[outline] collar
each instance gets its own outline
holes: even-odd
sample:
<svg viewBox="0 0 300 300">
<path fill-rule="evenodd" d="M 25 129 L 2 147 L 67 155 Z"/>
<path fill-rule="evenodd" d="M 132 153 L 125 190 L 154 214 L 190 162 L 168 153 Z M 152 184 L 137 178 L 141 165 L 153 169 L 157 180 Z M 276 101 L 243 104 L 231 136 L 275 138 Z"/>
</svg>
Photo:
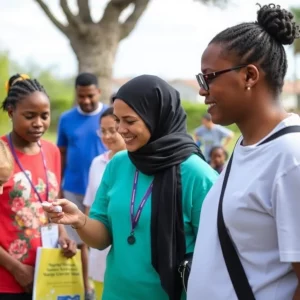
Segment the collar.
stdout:
<svg viewBox="0 0 300 300">
<path fill-rule="evenodd" d="M 89 113 L 84 112 L 78 105 L 77 107 L 77 111 L 81 114 L 87 116 L 89 116 L 98 115 L 96 114 L 100 113 L 103 108 L 103 103 L 99 102 L 98 108 L 96 110 Z"/>
</svg>

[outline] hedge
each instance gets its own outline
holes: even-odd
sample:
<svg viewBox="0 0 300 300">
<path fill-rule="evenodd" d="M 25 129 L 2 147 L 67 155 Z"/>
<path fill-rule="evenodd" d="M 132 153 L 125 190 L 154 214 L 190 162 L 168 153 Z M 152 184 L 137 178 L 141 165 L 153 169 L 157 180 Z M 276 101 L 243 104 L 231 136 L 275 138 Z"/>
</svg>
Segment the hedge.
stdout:
<svg viewBox="0 0 300 300">
<path fill-rule="evenodd" d="M 187 115 L 187 127 L 189 132 L 193 132 L 195 128 L 201 126 L 201 120 L 203 115 L 207 113 L 207 105 L 198 103 L 193 103 L 186 101 L 182 101 L 182 105 Z M 233 125 L 227 126 L 231 131 L 237 132 L 239 131 L 236 125 L 235 124 Z"/>
</svg>

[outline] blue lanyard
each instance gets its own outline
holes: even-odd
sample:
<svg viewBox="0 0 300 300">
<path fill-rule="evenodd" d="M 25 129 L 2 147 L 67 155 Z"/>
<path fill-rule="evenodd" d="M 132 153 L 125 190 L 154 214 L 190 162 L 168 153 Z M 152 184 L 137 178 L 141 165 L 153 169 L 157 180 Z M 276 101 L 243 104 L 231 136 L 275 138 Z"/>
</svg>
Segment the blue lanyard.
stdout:
<svg viewBox="0 0 300 300">
<path fill-rule="evenodd" d="M 10 133 L 7 137 L 11 151 L 15 161 L 19 167 L 20 169 L 26 177 L 30 184 L 32 188 L 36 194 L 38 198 L 41 203 L 44 202 L 41 198 L 41 197 L 35 186 L 30 178 L 24 169 L 15 151 L 15 149 L 12 142 L 11 135 Z M 46 182 L 46 200 L 48 203 L 49 197 L 49 180 L 47 170 L 47 166 L 44 154 L 42 147 L 42 146 L 39 142 L 37 143 L 40 148 L 40 151 L 43 163 L 44 170 L 45 174 Z"/>
</svg>

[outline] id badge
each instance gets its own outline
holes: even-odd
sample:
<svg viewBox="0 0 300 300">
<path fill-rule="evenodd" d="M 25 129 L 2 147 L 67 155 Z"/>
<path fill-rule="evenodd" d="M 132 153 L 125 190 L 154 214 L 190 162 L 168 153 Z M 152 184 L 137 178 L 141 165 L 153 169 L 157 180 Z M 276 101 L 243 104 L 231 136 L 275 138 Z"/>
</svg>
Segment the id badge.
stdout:
<svg viewBox="0 0 300 300">
<path fill-rule="evenodd" d="M 47 248 L 57 248 L 58 245 L 59 235 L 58 225 L 56 224 L 49 224 L 45 226 L 43 226 L 41 227 L 41 231 L 42 247 Z"/>
</svg>

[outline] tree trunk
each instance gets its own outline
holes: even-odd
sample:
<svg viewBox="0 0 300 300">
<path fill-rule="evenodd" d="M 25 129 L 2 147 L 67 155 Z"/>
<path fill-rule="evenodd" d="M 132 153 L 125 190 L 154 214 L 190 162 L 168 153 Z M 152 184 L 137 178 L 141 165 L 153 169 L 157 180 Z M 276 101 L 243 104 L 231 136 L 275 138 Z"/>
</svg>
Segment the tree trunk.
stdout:
<svg viewBox="0 0 300 300">
<path fill-rule="evenodd" d="M 99 29 L 99 25 L 95 25 L 96 28 L 90 28 L 89 34 L 79 37 L 77 33 L 69 36 L 72 47 L 76 55 L 78 63 L 78 72 L 89 72 L 95 74 L 98 78 L 99 82 L 99 86 L 102 92 L 101 97 L 101 101 L 108 104 L 112 93 L 112 79 L 114 63 L 119 40 L 119 33 L 117 28 L 112 28 L 108 34 L 106 27 L 106 35 L 102 34 L 104 29 Z"/>
<path fill-rule="evenodd" d="M 69 7 L 68 0 L 60 0 L 60 5 L 66 17 L 68 24 L 64 25 L 57 20 L 47 5 L 43 0 L 35 0 L 40 6 L 48 17 L 57 28 L 66 35 L 69 40 L 78 61 L 78 71 L 94 73 L 98 77 L 100 87 L 102 91 L 101 101 L 108 104 L 112 93 L 112 76 L 114 63 L 117 49 L 120 41 L 128 36 L 135 27 L 137 22 L 145 10 L 150 0 L 110 0 L 107 4 L 102 19 L 98 22 L 93 22 L 90 13 L 89 0 L 77 0 L 79 12 L 77 15 L 74 15 Z M 134 5 L 134 9 L 124 22 L 120 23 L 119 18 L 122 12 L 131 4 Z"/>
</svg>

